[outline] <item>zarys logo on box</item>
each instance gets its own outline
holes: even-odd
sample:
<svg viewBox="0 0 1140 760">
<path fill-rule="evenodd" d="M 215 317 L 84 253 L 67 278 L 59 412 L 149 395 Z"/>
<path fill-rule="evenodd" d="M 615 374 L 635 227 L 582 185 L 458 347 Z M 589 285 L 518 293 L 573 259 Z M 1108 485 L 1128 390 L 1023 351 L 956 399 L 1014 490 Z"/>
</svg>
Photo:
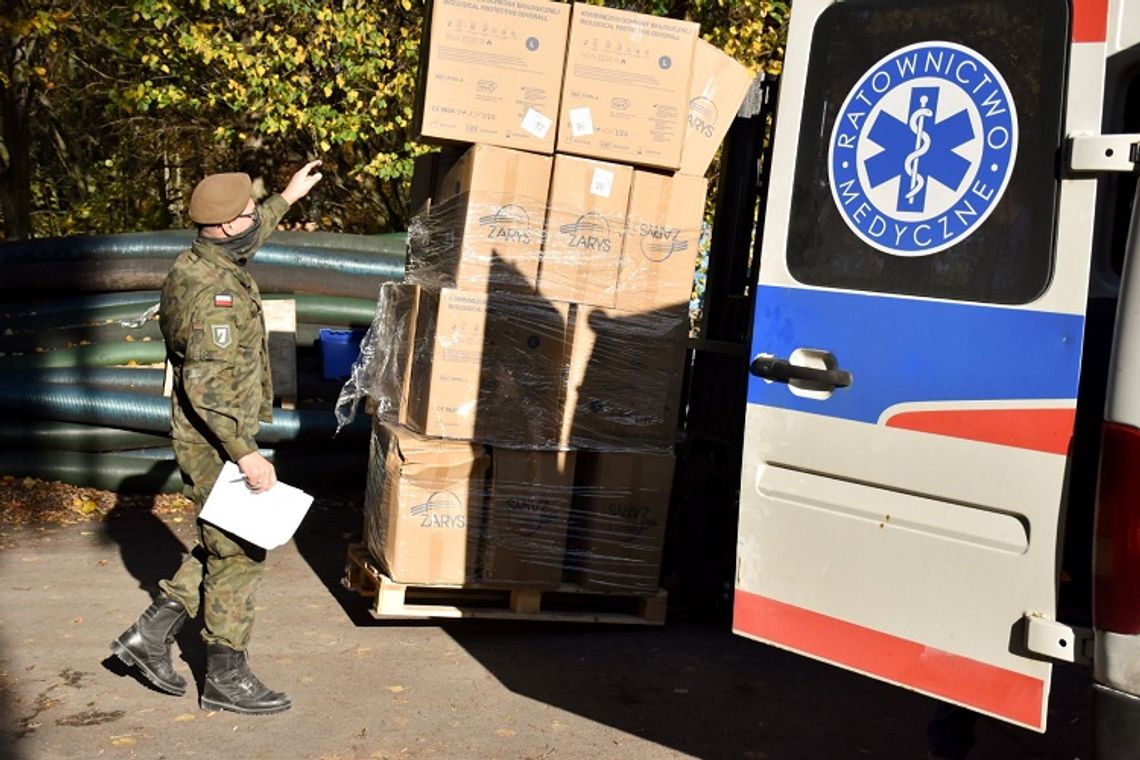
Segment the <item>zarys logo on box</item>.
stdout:
<svg viewBox="0 0 1140 760">
<path fill-rule="evenodd" d="M 852 88 L 837 115 L 829 146 L 829 176 L 833 198 L 847 225 L 865 243 L 888 254 L 911 257 L 927 255 L 949 249 L 975 233 L 998 204 L 1010 180 L 1017 154 L 1018 126 L 1014 101 L 1000 72 L 978 52 L 956 43 L 933 41 L 903 47 L 873 65 Z"/>
<path fill-rule="evenodd" d="M 513 204 L 509 204 L 498 208 L 492 213 L 484 215 L 479 218 L 479 224 L 487 230 L 486 235 L 487 239 L 499 242 L 516 243 L 527 245 L 531 243 L 532 239 L 529 215 L 523 207 Z"/>
<path fill-rule="evenodd" d="M 409 512 L 412 517 L 419 519 L 419 527 L 426 528 L 461 529 L 466 528 L 466 509 L 457 495 L 449 491 L 438 491 L 430 494 L 426 501 L 410 507 Z"/>
<path fill-rule="evenodd" d="M 575 222 L 560 226 L 560 233 L 568 237 L 567 246 L 575 249 L 608 253 L 612 251 L 611 230 L 609 223 L 604 216 L 596 212 L 591 211 L 579 217 Z"/>
<path fill-rule="evenodd" d="M 708 138 L 712 138 L 718 119 L 718 111 L 713 101 L 705 96 L 699 96 L 690 100 L 689 105 L 688 123 L 690 128 Z"/>
<path fill-rule="evenodd" d="M 640 223 L 638 227 L 641 251 L 644 257 L 651 262 L 660 263 L 670 258 L 673 254 L 686 250 L 689 246 L 689 241 L 681 237 L 682 229 L 665 225 Z"/>
</svg>

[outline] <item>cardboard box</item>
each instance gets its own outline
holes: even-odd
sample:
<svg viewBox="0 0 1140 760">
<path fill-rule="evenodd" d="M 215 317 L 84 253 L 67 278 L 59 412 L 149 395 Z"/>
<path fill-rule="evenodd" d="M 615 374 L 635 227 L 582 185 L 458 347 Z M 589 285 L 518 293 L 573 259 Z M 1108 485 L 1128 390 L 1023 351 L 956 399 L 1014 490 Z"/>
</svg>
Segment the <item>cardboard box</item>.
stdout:
<svg viewBox="0 0 1140 760">
<path fill-rule="evenodd" d="M 680 166 L 685 132 L 691 72 L 699 24 L 578 3 L 573 8 L 559 122 L 557 151 L 673 170 Z"/>
<path fill-rule="evenodd" d="M 575 480 L 575 488 L 566 559 L 567 578 L 587 589 L 611 591 L 656 591 L 659 587 L 660 568 L 670 501 L 674 468 L 674 456 L 617 452 L 579 452 Z"/>
<path fill-rule="evenodd" d="M 649 311 L 661 309 L 685 310 L 691 295 L 707 189 L 707 180 L 703 177 L 679 175 L 669 176 L 636 170 L 633 177 L 618 280 L 615 307 L 625 311 Z"/>
<path fill-rule="evenodd" d="M 414 347 L 408 396 L 407 425 L 426 435 L 475 440 L 497 445 L 536 448 L 558 448 L 565 397 L 565 380 L 570 349 L 569 306 L 521 296 L 476 293 L 447 289 L 436 292 L 418 287 Z"/>
<path fill-rule="evenodd" d="M 401 583 L 459 585 L 474 579 L 476 574 L 477 540 L 480 532 L 486 474 L 490 461 L 485 449 L 476 443 L 425 438 L 407 429 L 374 420 L 365 501 L 365 539 L 371 553 L 381 562 L 389 576 Z"/>
<path fill-rule="evenodd" d="M 579 449 L 611 449 L 667 452 L 673 449 L 680 409 L 680 394 L 687 340 L 687 315 L 676 312 L 627 312 L 590 306 L 580 306 L 574 309 L 573 339 L 563 426 L 563 442 L 569 447 Z"/>
<path fill-rule="evenodd" d="M 687 175 L 704 176 L 747 94 L 754 78 L 747 68 L 711 44 L 699 39 L 697 40 L 689 94 L 687 123 L 679 172 Z"/>
<path fill-rule="evenodd" d="M 495 447 L 493 451 L 487 507 L 481 545 L 483 581 L 513 585 L 555 588 L 560 585 L 574 482 L 575 451 L 532 451 Z"/>
<path fill-rule="evenodd" d="M 540 267 L 538 292 L 542 297 L 553 300 L 609 306 L 614 305 L 622 239 L 633 172 L 632 167 L 557 154 L 554 158 L 544 245 Z"/>
<path fill-rule="evenodd" d="M 545 153 L 553 153 L 570 9 L 570 5 L 544 0 L 427 0 L 413 123 L 416 139 L 490 144 Z"/>
<path fill-rule="evenodd" d="M 428 217 L 428 234 L 411 237 L 408 279 L 417 283 L 475 291 L 501 291 L 535 294 L 552 164 L 551 157 L 486 145 L 477 145 L 470 148 L 442 178 Z"/>
</svg>

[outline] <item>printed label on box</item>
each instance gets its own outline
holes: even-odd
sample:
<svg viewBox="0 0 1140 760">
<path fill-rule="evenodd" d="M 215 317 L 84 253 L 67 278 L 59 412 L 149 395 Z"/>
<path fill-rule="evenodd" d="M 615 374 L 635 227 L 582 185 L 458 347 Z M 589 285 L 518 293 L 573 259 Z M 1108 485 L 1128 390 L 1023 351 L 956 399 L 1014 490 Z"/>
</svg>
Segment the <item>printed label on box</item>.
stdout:
<svg viewBox="0 0 1140 760">
<path fill-rule="evenodd" d="M 528 110 L 524 118 L 521 123 L 521 127 L 529 133 L 541 140 L 545 138 L 552 124 L 552 120 L 533 108 Z"/>
<path fill-rule="evenodd" d="M 571 132 L 574 137 L 581 137 L 591 135 L 594 131 L 591 111 L 589 107 L 570 109 Z"/>
<path fill-rule="evenodd" d="M 614 172 L 599 168 L 594 168 L 590 189 L 591 194 L 602 197 L 607 198 L 611 197 L 615 177 Z"/>
</svg>

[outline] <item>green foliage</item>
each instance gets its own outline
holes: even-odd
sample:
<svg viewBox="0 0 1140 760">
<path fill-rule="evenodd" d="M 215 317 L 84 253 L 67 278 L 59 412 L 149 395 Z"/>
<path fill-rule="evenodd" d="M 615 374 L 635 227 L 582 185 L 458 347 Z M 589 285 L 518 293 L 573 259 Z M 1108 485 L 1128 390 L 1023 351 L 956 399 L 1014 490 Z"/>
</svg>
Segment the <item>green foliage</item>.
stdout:
<svg viewBox="0 0 1140 760">
<path fill-rule="evenodd" d="M 408 215 L 408 185 L 414 156 L 428 149 L 412 142 L 410 129 L 424 0 L 137 0 L 8 0 L 12 11 L 0 19 L 0 41 L 5 53 L 0 72 L 0 102 L 7 111 L 14 94 L 26 95 L 25 133 L 0 134 L 0 180 L 12 164 L 11 153 L 30 156 L 34 232 L 38 235 L 124 231 L 183 226 L 183 199 L 195 181 L 207 172 L 239 169 L 250 173 L 264 193 L 282 188 L 292 171 L 309 158 L 322 158 L 326 180 L 293 214 L 324 229 L 375 232 L 404 228 Z M 787 3 L 764 0 L 611 0 L 606 5 L 700 21 L 702 35 L 755 71 L 778 73 Z M 13 213 L 0 202 L 0 214 Z"/>
<path fill-rule="evenodd" d="M 373 231 L 400 225 L 407 212 L 404 186 L 416 148 L 408 139 L 422 20 L 421 10 L 409 1 L 380 3 L 369 0 L 347 0 L 334 4 L 313 0 L 201 0 L 175 3 L 170 0 L 139 0 L 127 22 L 134 33 L 105 40 L 137 68 L 134 85 L 119 92 L 115 102 L 122 111 L 183 123 L 211 152 L 203 156 L 194 143 L 183 164 L 196 167 L 192 176 L 237 165 L 261 180 L 266 191 L 279 189 L 295 166 L 311 158 L 322 158 L 328 181 L 303 212 L 325 228 L 351 228 Z"/>
</svg>

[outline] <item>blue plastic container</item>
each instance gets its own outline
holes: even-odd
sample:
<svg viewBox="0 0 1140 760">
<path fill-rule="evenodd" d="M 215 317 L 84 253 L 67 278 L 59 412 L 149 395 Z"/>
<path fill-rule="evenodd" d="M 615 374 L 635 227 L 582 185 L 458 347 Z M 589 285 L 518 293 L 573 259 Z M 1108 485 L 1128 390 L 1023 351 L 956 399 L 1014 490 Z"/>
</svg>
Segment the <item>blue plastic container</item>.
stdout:
<svg viewBox="0 0 1140 760">
<path fill-rule="evenodd" d="M 319 340 L 322 365 L 322 374 L 325 380 L 345 379 L 350 375 L 352 366 L 359 354 L 359 347 L 367 330 L 361 329 L 337 329 L 321 328 L 319 332 Z"/>
</svg>

